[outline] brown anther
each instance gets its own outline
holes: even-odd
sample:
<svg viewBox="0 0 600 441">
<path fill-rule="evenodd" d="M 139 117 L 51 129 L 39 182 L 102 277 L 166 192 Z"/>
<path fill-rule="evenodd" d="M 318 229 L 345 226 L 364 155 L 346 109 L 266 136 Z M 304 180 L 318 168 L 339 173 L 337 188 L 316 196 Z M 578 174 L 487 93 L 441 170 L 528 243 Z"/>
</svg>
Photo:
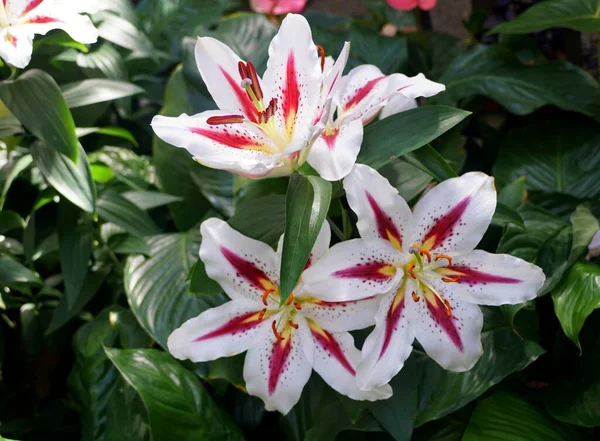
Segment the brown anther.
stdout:
<svg viewBox="0 0 600 441">
<path fill-rule="evenodd" d="M 289 306 L 293 301 L 294 297 L 293 293 L 290 293 L 290 294 L 286 302 L 286 305 Z"/>
<path fill-rule="evenodd" d="M 452 308 L 449 301 L 448 300 L 444 298 L 443 301 L 446 309 L 446 313 L 447 317 L 451 317 L 452 315 Z"/>
<path fill-rule="evenodd" d="M 248 77 L 252 82 L 251 87 L 256 97 L 261 102 L 263 98 L 263 93 L 260 84 L 256 70 L 252 62 L 248 61 L 246 66 L 248 73 Z"/>
<path fill-rule="evenodd" d="M 267 309 L 268 308 L 265 308 L 260 311 L 258 316 L 258 320 L 262 321 L 264 318 L 265 313 L 266 315 Z"/>
<path fill-rule="evenodd" d="M 407 266 L 407 270 L 410 275 L 413 279 L 415 279 L 417 278 L 415 274 L 414 273 L 415 264 L 410 264 Z"/>
<path fill-rule="evenodd" d="M 416 293 L 414 290 L 411 295 L 414 302 L 418 302 L 420 299 L 420 298 Z"/>
<path fill-rule="evenodd" d="M 299 325 L 294 323 L 290 320 L 288 322 L 291 327 L 295 329 L 298 329 L 299 327 Z"/>
<path fill-rule="evenodd" d="M 442 254 L 435 256 L 435 260 L 436 262 L 442 259 L 446 259 L 448 262 L 448 266 L 452 266 L 452 259 L 450 256 Z"/>
<path fill-rule="evenodd" d="M 267 306 L 267 299 L 269 295 L 273 292 L 274 292 L 274 289 L 272 288 L 268 288 L 270 289 L 266 289 L 262 297 L 262 301 L 265 306 Z"/>
<path fill-rule="evenodd" d="M 284 339 L 285 338 L 281 335 L 279 333 L 277 330 L 276 321 L 274 320 L 271 325 L 272 331 L 278 341 L 283 341 Z"/>
<path fill-rule="evenodd" d="M 206 120 L 207 124 L 212 125 L 232 124 L 243 123 L 244 121 L 244 117 L 240 115 L 227 115 L 225 116 L 216 116 L 210 117 Z"/>
<path fill-rule="evenodd" d="M 294 304 L 297 310 L 301 310 L 302 308 L 302 306 L 300 302 L 295 302 L 295 304 Z"/>
<path fill-rule="evenodd" d="M 432 260 L 431 255 L 428 251 L 424 249 L 420 249 L 419 251 L 419 255 L 422 256 L 426 256 L 429 264 Z"/>
<path fill-rule="evenodd" d="M 239 60 L 238 67 L 241 79 L 248 79 L 249 77 L 248 69 L 247 68 L 244 62 L 240 61 Z"/>
<path fill-rule="evenodd" d="M 443 277 L 440 279 L 444 282 L 448 283 L 459 282 L 460 280 L 460 276 L 455 276 L 451 277 Z"/>
<path fill-rule="evenodd" d="M 318 50 L 321 61 L 321 68 L 322 72 L 324 71 L 326 58 L 325 51 L 323 47 L 319 45 L 316 45 L 316 46 Z"/>
</svg>

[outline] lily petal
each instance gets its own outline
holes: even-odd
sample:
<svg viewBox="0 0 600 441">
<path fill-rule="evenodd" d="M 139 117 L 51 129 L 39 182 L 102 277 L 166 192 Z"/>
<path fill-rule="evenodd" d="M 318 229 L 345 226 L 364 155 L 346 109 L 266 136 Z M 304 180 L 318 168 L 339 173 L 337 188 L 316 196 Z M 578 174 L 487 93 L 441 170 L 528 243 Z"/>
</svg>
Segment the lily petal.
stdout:
<svg viewBox="0 0 600 441">
<path fill-rule="evenodd" d="M 406 251 L 411 244 L 405 240 L 407 226 L 411 223 L 412 215 L 409 207 L 405 200 L 399 195 L 397 190 L 387 180 L 371 167 L 361 164 L 357 164 L 349 175 L 345 178 L 343 183 L 349 205 L 358 217 L 357 227 L 362 238 L 380 238 L 388 241 L 399 251 Z"/>
<path fill-rule="evenodd" d="M 272 41 L 269 48 L 269 58 L 266 71 L 264 75 L 264 83 L 272 87 L 271 98 L 276 98 L 278 102 L 275 117 L 281 133 L 287 133 L 288 145 L 284 151 L 285 154 L 293 153 L 305 147 L 312 138 L 312 130 L 319 103 L 322 73 L 317 48 L 313 42 L 310 27 L 305 18 L 296 14 L 289 14 L 283 21 L 279 31 Z"/>
<path fill-rule="evenodd" d="M 446 290 L 437 292 L 447 301 L 444 302 L 429 290 L 417 292 L 420 301 L 413 302 L 409 317 L 416 338 L 429 356 L 441 366 L 449 371 L 462 372 L 471 369 L 483 353 L 481 341 L 481 331 L 483 324 L 483 314 L 478 306 L 469 302 L 452 292 L 450 286 Z M 452 309 L 449 313 L 448 306 Z"/>
<path fill-rule="evenodd" d="M 311 266 L 315 262 L 325 255 L 326 252 L 328 251 L 331 240 L 331 229 L 327 221 L 325 221 L 322 226 L 321 230 L 320 230 L 308 260 L 305 269 Z M 279 259 L 281 259 L 284 236 L 283 234 L 278 241 L 277 252 Z"/>
<path fill-rule="evenodd" d="M 183 114 L 178 117 L 155 116 L 151 124 L 155 134 L 165 142 L 185 149 L 192 154 L 197 161 L 208 167 L 227 170 L 253 178 L 262 177 L 268 174 L 277 168 L 284 165 L 279 155 L 273 153 L 272 141 L 254 126 L 244 123 L 211 125 L 206 122 L 210 117 L 222 117 L 229 116 L 223 111 L 207 111 L 194 116 Z"/>
<path fill-rule="evenodd" d="M 390 82 L 389 87 L 391 92 L 401 94 L 408 98 L 415 99 L 421 97 L 430 97 L 435 95 L 446 90 L 445 86 L 441 83 L 437 83 L 428 79 L 421 73 L 413 77 L 409 77 L 403 74 L 398 73 L 390 76 Z"/>
<path fill-rule="evenodd" d="M 492 305 L 517 304 L 534 299 L 545 280 L 545 275 L 539 267 L 516 257 L 504 254 L 493 254 L 479 250 L 475 250 L 468 254 L 453 258 L 452 266 L 438 269 L 438 273 L 451 277 L 459 277 L 458 281 L 446 287 L 471 302 L 482 305 Z M 436 282 L 436 286 L 440 287 L 447 284 L 441 281 Z"/>
<path fill-rule="evenodd" d="M 408 279 L 400 288 L 384 296 L 381 302 L 380 307 L 375 317 L 376 325 L 374 330 L 367 338 L 362 349 L 362 360 L 357 371 L 357 383 L 360 388 L 366 390 L 381 386 L 389 382 L 402 368 L 405 361 L 410 355 L 414 338 L 408 312 L 412 302 L 411 293 L 415 288 L 412 280 Z"/>
<path fill-rule="evenodd" d="M 169 352 L 178 359 L 189 359 L 195 362 L 214 360 L 223 357 L 235 355 L 245 351 L 269 331 L 270 321 L 264 318 L 256 303 L 246 300 L 234 300 L 226 303 L 218 307 L 209 309 L 198 316 L 187 321 L 170 335 L 167 343 Z"/>
<path fill-rule="evenodd" d="M 375 315 L 378 311 L 381 300 L 381 296 L 374 296 L 363 299 L 353 301 L 337 302 L 330 302 L 318 299 L 314 297 L 305 300 L 304 302 L 302 296 L 298 299 L 301 303 L 301 310 L 304 315 L 320 325 L 324 330 L 335 332 L 356 330 L 365 328 L 375 324 Z"/>
<path fill-rule="evenodd" d="M 413 109 L 418 107 L 417 99 L 409 98 L 399 93 L 392 96 L 388 102 L 382 110 L 379 116 L 380 119 L 383 119 L 398 113 Z"/>
<path fill-rule="evenodd" d="M 405 257 L 394 248 L 389 242 L 378 239 L 368 240 L 356 239 L 340 243 L 332 247 L 325 256 L 305 271 L 302 276 L 304 292 L 326 301 L 345 301 L 356 300 L 387 292 L 397 284 L 403 273 L 397 266 L 404 263 Z"/>
<path fill-rule="evenodd" d="M 264 401 L 266 410 L 276 410 L 283 414 L 287 414 L 300 398 L 303 389 L 311 374 L 313 366 L 313 348 L 306 321 L 298 316 L 298 328 L 283 340 L 278 340 L 272 332 L 267 333 L 247 352 L 243 373 L 248 393 L 259 397 Z"/>
<path fill-rule="evenodd" d="M 420 244 L 424 249 L 441 254 L 460 255 L 472 251 L 482 238 L 490 223 L 496 207 L 496 192 L 494 186 L 494 179 L 480 172 L 470 172 L 462 176 L 444 181 L 424 195 L 414 208 L 413 213 L 413 224 L 410 242 Z"/>
<path fill-rule="evenodd" d="M 363 137 L 363 126 L 361 120 L 355 120 L 348 123 L 326 129 L 314 143 L 308 156 L 308 162 L 319 173 L 321 177 L 329 181 L 336 181 L 341 179 L 350 173 L 355 163 L 359 152 Z"/>
<path fill-rule="evenodd" d="M 244 236 L 229 226 L 226 222 L 216 218 L 210 218 L 201 224 L 202 242 L 200 248 L 200 258 L 205 263 L 207 275 L 219 283 L 228 296 L 233 299 L 245 299 L 253 301 L 258 306 L 263 305 L 262 300 L 265 291 L 275 291 L 278 284 L 278 276 L 279 268 L 277 255 L 268 245 Z M 277 300 L 267 298 L 270 303 L 277 305 Z"/>
<path fill-rule="evenodd" d="M 343 121 L 361 119 L 364 125 L 374 119 L 386 103 L 390 96 L 388 85 L 389 85 L 389 77 L 385 76 L 375 65 L 361 65 L 351 70 L 343 79 L 338 96 L 338 119 Z"/>
<path fill-rule="evenodd" d="M 325 107 L 326 105 L 330 105 L 334 97 L 335 97 L 342 82 L 342 76 L 349 56 L 350 42 L 346 42 L 335 63 L 331 57 L 326 57 L 323 72 L 323 83 L 321 89 L 321 100 L 319 106 L 318 115 L 315 121 L 321 121 L 324 123 L 323 119 Z"/>
<path fill-rule="evenodd" d="M 314 369 L 334 390 L 355 400 L 364 400 L 373 401 L 389 398 L 392 394 L 392 389 L 388 384 L 366 391 L 359 389 L 356 380 L 356 368 L 360 360 L 360 352 L 354 345 L 354 340 L 349 332 L 330 332 L 320 327 L 316 322 L 308 321 L 315 348 L 314 355 Z"/>
<path fill-rule="evenodd" d="M 25 68 L 30 62 L 33 49 L 33 34 L 24 31 L 18 27 L 8 27 L 0 30 L 0 57 L 7 63 L 19 68 Z"/>
</svg>

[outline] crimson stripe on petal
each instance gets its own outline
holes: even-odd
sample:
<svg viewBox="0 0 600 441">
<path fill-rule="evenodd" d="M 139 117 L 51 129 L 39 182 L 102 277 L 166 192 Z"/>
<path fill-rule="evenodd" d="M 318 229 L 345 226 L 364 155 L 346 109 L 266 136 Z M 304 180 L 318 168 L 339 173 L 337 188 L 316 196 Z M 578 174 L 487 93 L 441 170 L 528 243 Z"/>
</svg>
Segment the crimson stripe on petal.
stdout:
<svg viewBox="0 0 600 441">
<path fill-rule="evenodd" d="M 274 344 L 269 363 L 268 393 L 271 395 L 275 392 L 279 379 L 284 370 L 292 348 L 292 340 L 291 336 L 280 341 L 276 341 Z"/>
<path fill-rule="evenodd" d="M 248 98 L 247 92 L 240 87 L 239 82 L 236 82 L 226 70 L 219 65 L 219 68 L 236 95 L 237 98 L 244 112 L 249 119 L 254 122 L 258 122 L 258 111 L 256 107 L 249 97 Z"/>
<path fill-rule="evenodd" d="M 32 24 L 42 24 L 49 23 L 60 22 L 62 21 L 58 19 L 53 17 L 45 16 L 37 16 L 27 20 L 27 23 Z"/>
<path fill-rule="evenodd" d="M 402 236 L 391 218 L 379 205 L 373 196 L 367 190 L 365 194 L 375 217 L 378 233 L 380 237 L 393 243 L 394 238 L 397 242 L 397 246 L 401 246 L 402 240 Z"/>
<path fill-rule="evenodd" d="M 44 0 L 31 0 L 27 5 L 23 11 L 21 15 L 24 15 L 31 11 L 41 4 Z M 4 3 L 5 7 L 7 3 L 7 0 L 5 0 Z"/>
<path fill-rule="evenodd" d="M 429 313 L 437 324 L 448 336 L 457 349 L 462 352 L 465 349 L 461 338 L 455 323 L 456 318 L 452 315 L 449 316 L 447 312 L 446 305 L 436 296 L 431 297 L 432 302 L 426 295 L 425 299 Z"/>
<path fill-rule="evenodd" d="M 286 66 L 286 75 L 285 88 L 283 91 L 283 112 L 284 118 L 288 132 L 289 133 L 293 130 L 297 111 L 299 107 L 300 95 L 294 54 L 290 52 Z"/>
<path fill-rule="evenodd" d="M 245 332 L 255 327 L 263 321 L 260 318 L 260 312 L 249 312 L 233 319 L 216 329 L 193 340 L 195 342 L 199 342 L 226 335 L 234 335 Z"/>
<path fill-rule="evenodd" d="M 242 277 L 252 285 L 258 289 L 263 290 L 274 287 L 268 276 L 259 268 L 253 263 L 243 258 L 224 246 L 219 248 L 224 256 L 235 269 L 238 277 Z"/>
<path fill-rule="evenodd" d="M 396 330 L 404 309 L 405 305 L 405 297 L 403 292 L 398 292 L 391 305 L 387 313 L 386 320 L 384 338 L 383 344 L 379 355 L 379 359 L 381 359 L 387 350 L 391 341 L 394 331 Z"/>
<path fill-rule="evenodd" d="M 362 264 L 360 263 L 352 267 L 347 268 L 335 271 L 332 275 L 339 278 L 355 278 L 359 279 L 381 281 L 389 279 L 393 277 L 393 274 L 386 273 L 386 269 L 396 269 L 387 262 L 370 262 Z"/>
<path fill-rule="evenodd" d="M 349 372 L 353 376 L 357 375 L 354 368 L 353 368 L 343 351 L 338 341 L 328 332 L 320 328 L 314 330 L 311 325 L 311 332 L 316 341 L 325 351 L 336 359 L 345 370 Z"/>
<path fill-rule="evenodd" d="M 377 85 L 380 82 L 387 77 L 383 76 L 369 81 L 364 86 L 357 90 L 355 94 L 351 97 L 345 105 L 344 110 L 348 110 L 355 106 L 369 94 Z"/>
<path fill-rule="evenodd" d="M 432 243 L 429 247 L 429 249 L 434 249 L 440 245 L 449 237 L 453 234 L 454 229 L 459 222 L 462 216 L 468 207 L 471 197 L 468 196 L 462 200 L 449 211 L 435 222 L 425 236 L 423 243 L 426 244 Z"/>
<path fill-rule="evenodd" d="M 246 149 L 253 150 L 262 150 L 264 146 L 257 144 L 256 141 L 247 136 L 237 133 L 233 133 L 226 131 L 221 131 L 219 129 L 192 128 L 187 129 L 192 133 L 203 136 L 218 143 L 232 148 L 246 150 Z"/>
<path fill-rule="evenodd" d="M 463 284 L 467 284 L 471 286 L 478 285 L 485 285 L 489 283 L 512 284 L 522 283 L 522 280 L 508 277 L 494 275 L 482 272 L 468 267 L 454 266 L 449 268 L 452 272 L 457 272 L 460 278 L 459 283 Z"/>
</svg>

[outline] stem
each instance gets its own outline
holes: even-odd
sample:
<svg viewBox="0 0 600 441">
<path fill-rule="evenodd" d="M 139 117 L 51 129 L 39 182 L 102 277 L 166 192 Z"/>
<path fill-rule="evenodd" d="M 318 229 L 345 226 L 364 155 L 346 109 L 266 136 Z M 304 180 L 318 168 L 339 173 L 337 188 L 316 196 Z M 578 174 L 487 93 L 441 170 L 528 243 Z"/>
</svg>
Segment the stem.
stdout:
<svg viewBox="0 0 600 441">
<path fill-rule="evenodd" d="M 346 239 L 345 235 L 334 222 L 331 218 L 328 217 L 327 220 L 331 228 L 334 233 L 338 238 L 341 241 L 345 241 Z"/>
</svg>

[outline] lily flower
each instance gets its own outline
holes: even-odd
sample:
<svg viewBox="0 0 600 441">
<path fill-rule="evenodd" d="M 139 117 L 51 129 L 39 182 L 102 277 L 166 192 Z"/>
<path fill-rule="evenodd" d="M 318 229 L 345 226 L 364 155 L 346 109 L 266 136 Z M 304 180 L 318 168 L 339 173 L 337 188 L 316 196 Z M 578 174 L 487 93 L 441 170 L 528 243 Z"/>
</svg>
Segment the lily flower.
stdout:
<svg viewBox="0 0 600 441">
<path fill-rule="evenodd" d="M 35 34 L 43 35 L 54 29 L 61 29 L 65 31 L 75 40 L 81 43 L 88 44 L 96 42 L 98 37 L 98 32 L 89 18 L 77 12 L 83 12 L 81 7 L 70 7 L 76 5 L 62 0 L 5 0 L 0 3 L 0 56 L 7 63 L 19 68 L 25 68 L 30 62 L 33 49 L 33 39 Z"/>
<path fill-rule="evenodd" d="M 401 74 L 384 75 L 375 65 L 362 65 L 355 68 L 342 78 L 333 99 L 337 107 L 336 119 L 332 118 L 334 111 L 330 111 L 325 129 L 317 141 L 313 144 L 308 159 L 309 164 L 325 179 L 335 181 L 343 178 L 351 171 L 359 152 L 363 137 L 363 126 L 369 123 L 381 113 L 382 118 L 413 108 L 417 106 L 416 97 L 430 97 L 444 90 L 446 86 L 426 79 L 423 73 L 411 78 Z"/>
<path fill-rule="evenodd" d="M 277 410 L 285 415 L 297 403 L 313 369 L 335 390 L 356 400 L 375 400 L 389 398 L 393 392 L 388 384 L 369 391 L 362 391 L 357 386 L 355 375 L 361 355 L 348 331 L 367 327 L 373 324 L 379 301 L 377 297 L 357 298 L 353 301 L 329 302 L 305 294 L 301 281 L 285 304 L 280 305 L 279 288 L 279 274 L 282 240 L 277 253 L 268 245 L 244 236 L 219 219 L 210 218 L 201 225 L 202 239 L 200 257 L 205 264 L 207 275 L 218 282 L 232 300 L 218 307 L 213 308 L 186 322 L 168 338 L 168 349 L 177 358 L 201 362 L 234 355 L 247 351 L 243 372 L 248 393 L 260 397 L 264 402 L 267 410 Z M 324 224 L 308 262 L 308 267 L 322 256 L 328 248 L 331 235 L 328 224 Z"/>
<path fill-rule="evenodd" d="M 280 15 L 290 13 L 300 13 L 304 8 L 308 0 L 251 0 L 250 3 L 251 8 L 256 12 L 265 13 L 276 15 Z"/>
<path fill-rule="evenodd" d="M 415 337 L 431 358 L 446 369 L 458 372 L 469 370 L 482 355 L 481 334 L 483 315 L 478 305 L 518 304 L 534 298 L 546 279 L 540 268 L 510 255 L 490 253 L 474 249 L 489 226 L 496 207 L 496 193 L 492 178 L 482 173 L 473 172 L 442 182 L 423 196 L 412 212 L 406 202 L 383 176 L 369 166 L 357 165 L 343 183 L 349 204 L 358 217 L 357 226 L 362 238 L 337 244 L 302 276 L 306 291 L 327 301 L 350 301 L 356 298 L 382 294 L 382 302 L 376 316 L 376 326 L 362 347 L 362 360 L 356 375 L 359 387 L 368 389 L 386 383 L 399 372 L 410 353 Z"/>
<path fill-rule="evenodd" d="M 176 118 L 160 116 L 153 117 L 152 126 L 157 136 L 166 142 L 189 151 L 199 163 L 212 168 L 223 169 L 253 178 L 258 178 L 270 175 L 290 175 L 302 162 L 299 152 L 308 147 L 323 129 L 322 115 L 323 101 L 327 96 L 323 83 L 323 70 L 322 53 L 313 42 L 310 28 L 305 18 L 299 15 L 289 14 L 284 20 L 278 33 L 271 42 L 266 72 L 261 80 L 252 62 L 243 62 L 227 45 L 209 37 L 199 38 L 195 51 L 198 68 L 208 89 L 220 110 L 211 110 L 192 116 L 184 114 Z M 347 55 L 338 60 L 334 69 L 343 71 Z"/>
</svg>

